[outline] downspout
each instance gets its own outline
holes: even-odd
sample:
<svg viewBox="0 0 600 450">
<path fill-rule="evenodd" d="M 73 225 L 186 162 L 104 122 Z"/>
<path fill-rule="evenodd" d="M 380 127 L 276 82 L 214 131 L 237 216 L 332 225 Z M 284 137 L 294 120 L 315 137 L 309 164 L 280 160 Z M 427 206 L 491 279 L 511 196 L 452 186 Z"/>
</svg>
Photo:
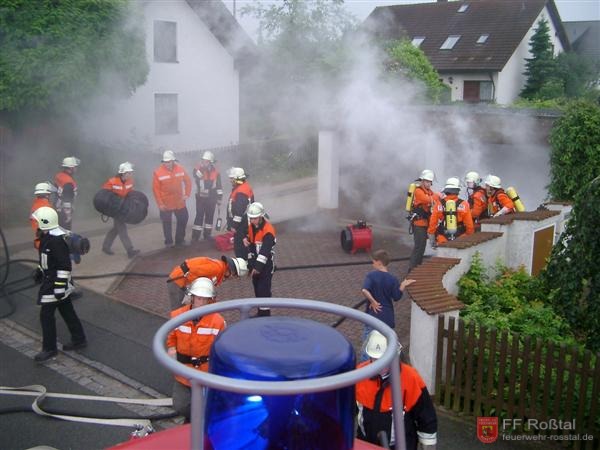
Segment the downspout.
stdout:
<svg viewBox="0 0 600 450">
<path fill-rule="evenodd" d="M 496 94 L 496 89 L 493 77 L 493 72 L 490 71 L 489 73 L 489 77 L 492 84 L 493 91 L 492 92 L 492 102 L 493 100 L 496 104 L 497 103 Z"/>
</svg>

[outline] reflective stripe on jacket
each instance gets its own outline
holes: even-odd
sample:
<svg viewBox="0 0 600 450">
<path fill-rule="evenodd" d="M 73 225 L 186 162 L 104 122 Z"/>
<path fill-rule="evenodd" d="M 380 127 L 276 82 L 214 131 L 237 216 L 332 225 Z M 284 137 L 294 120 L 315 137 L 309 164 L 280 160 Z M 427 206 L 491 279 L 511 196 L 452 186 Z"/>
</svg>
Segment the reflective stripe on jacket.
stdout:
<svg viewBox="0 0 600 450">
<path fill-rule="evenodd" d="M 454 200 L 457 204 L 456 210 L 457 222 L 457 237 L 463 234 L 469 235 L 474 233 L 474 225 L 468 202 L 460 200 L 456 194 L 447 194 L 445 198 L 436 202 L 431 215 L 427 232 L 430 234 L 437 234 L 440 228 L 445 232 L 446 223 L 445 218 L 445 204 L 447 200 Z M 444 242 L 448 239 L 444 238 L 438 241 Z"/>
<path fill-rule="evenodd" d="M 101 187 L 103 189 L 109 190 L 114 193 L 123 198 L 127 196 L 130 191 L 133 190 L 134 184 L 133 178 L 129 178 L 124 183 L 120 176 L 118 175 L 108 179 Z"/>
<path fill-rule="evenodd" d="M 195 166 L 193 175 L 197 186 L 199 197 L 209 197 L 213 199 L 221 200 L 223 195 L 221 177 L 217 168 L 213 165 L 203 166 L 201 163 Z"/>
<path fill-rule="evenodd" d="M 188 270 L 187 274 L 184 278 L 184 273 L 181 265 L 174 267 L 169 275 L 169 279 L 173 280 L 175 284 L 182 288 L 189 286 L 193 281 L 200 277 L 205 277 L 211 279 L 216 286 L 222 283 L 225 273 L 228 269 L 227 263 L 223 261 L 206 257 L 197 257 L 184 260 L 184 263 Z"/>
<path fill-rule="evenodd" d="M 176 210 L 185 208 L 185 198 L 189 197 L 191 193 L 191 180 L 185 170 L 181 165 L 177 164 L 173 165 L 173 170 L 170 170 L 162 164 L 154 171 L 153 178 L 153 192 L 159 209 L 164 210 Z"/>
<path fill-rule="evenodd" d="M 207 358 L 210 354 L 211 347 L 217 335 L 225 329 L 226 323 L 223 317 L 218 312 L 201 317 L 199 320 L 186 322 L 170 332 L 167 338 L 167 348 L 175 347 L 179 354 L 196 358 L 202 358 L 207 360 L 200 365 L 189 364 L 185 365 L 203 371 L 208 371 L 208 362 Z M 171 312 L 170 316 L 172 318 L 191 310 L 191 305 L 186 305 Z M 190 386 L 189 380 L 179 375 L 175 375 L 176 380 L 185 385 Z"/>
<path fill-rule="evenodd" d="M 236 228 L 239 228 L 247 208 L 250 203 L 254 202 L 254 194 L 252 188 L 248 182 L 243 183 L 235 186 L 230 194 L 227 211 L 227 218 L 228 226 Z"/>
<path fill-rule="evenodd" d="M 255 227 L 251 224 L 248 225 L 248 232 L 247 236 L 250 243 L 248 258 L 250 260 L 254 261 L 249 265 L 260 273 L 270 260 L 272 261 L 274 252 L 274 247 L 276 243 L 276 234 L 275 229 L 271 223 L 266 219 L 263 219 L 259 226 Z"/>
<path fill-rule="evenodd" d="M 435 202 L 437 196 L 431 189 L 426 189 L 422 186 L 418 186 L 413 193 L 413 199 L 412 212 L 417 213 L 417 217 L 413 221 L 413 225 L 427 227 L 432 208 Z"/>
<path fill-rule="evenodd" d="M 64 171 L 60 171 L 55 176 L 54 182 L 57 188 L 57 202 L 56 209 L 60 210 L 63 208 L 72 208 L 74 200 L 77 195 L 77 184 L 71 175 Z"/>
</svg>

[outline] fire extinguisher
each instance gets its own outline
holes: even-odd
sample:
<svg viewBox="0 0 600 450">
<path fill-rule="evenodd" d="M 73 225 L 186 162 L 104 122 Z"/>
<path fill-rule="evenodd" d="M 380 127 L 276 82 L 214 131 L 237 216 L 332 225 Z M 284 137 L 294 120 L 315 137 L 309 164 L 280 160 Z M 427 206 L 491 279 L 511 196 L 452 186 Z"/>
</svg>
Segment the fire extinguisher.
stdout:
<svg viewBox="0 0 600 450">
<path fill-rule="evenodd" d="M 218 205 L 217 210 L 217 215 L 218 217 L 216 223 L 215 228 L 217 232 L 221 231 L 222 225 L 222 220 L 220 210 L 220 205 Z"/>
</svg>

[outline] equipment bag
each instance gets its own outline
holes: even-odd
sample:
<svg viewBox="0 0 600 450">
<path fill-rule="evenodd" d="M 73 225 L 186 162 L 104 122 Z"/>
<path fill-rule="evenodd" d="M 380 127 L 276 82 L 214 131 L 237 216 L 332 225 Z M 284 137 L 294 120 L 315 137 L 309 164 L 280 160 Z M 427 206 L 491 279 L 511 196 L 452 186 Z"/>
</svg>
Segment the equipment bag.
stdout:
<svg viewBox="0 0 600 450">
<path fill-rule="evenodd" d="M 147 196 L 141 191 L 132 190 L 127 195 L 123 201 L 119 213 L 118 218 L 128 224 L 137 224 L 141 222 L 146 218 L 148 211 L 148 204 L 149 204 Z"/>
</svg>

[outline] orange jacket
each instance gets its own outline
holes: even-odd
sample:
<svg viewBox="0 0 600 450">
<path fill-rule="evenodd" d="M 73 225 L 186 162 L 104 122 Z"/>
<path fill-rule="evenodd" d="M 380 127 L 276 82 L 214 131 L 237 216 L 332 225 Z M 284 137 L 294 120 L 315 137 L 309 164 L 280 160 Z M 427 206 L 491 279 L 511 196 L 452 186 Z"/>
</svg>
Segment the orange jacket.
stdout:
<svg viewBox="0 0 600 450">
<path fill-rule="evenodd" d="M 487 213 L 487 196 L 484 188 L 480 187 L 476 187 L 473 191 L 469 197 L 468 201 L 471 208 L 471 214 L 474 221 L 477 221 L 485 217 Z"/>
<path fill-rule="evenodd" d="M 169 279 L 173 281 L 177 285 L 182 288 L 189 286 L 194 280 L 200 277 L 205 277 L 211 279 L 216 286 L 221 284 L 228 269 L 228 265 L 225 261 L 204 257 L 195 257 L 197 258 L 186 259 L 183 264 L 174 267 L 169 275 Z M 183 265 L 187 266 L 187 275 L 184 276 Z"/>
<path fill-rule="evenodd" d="M 206 166 L 202 164 L 197 164 L 194 169 L 193 175 L 197 186 L 198 196 L 203 197 L 209 197 L 221 201 L 223 194 L 223 192 L 220 173 L 216 167 L 212 164 Z"/>
<path fill-rule="evenodd" d="M 202 371 L 208 371 L 208 358 L 213 343 L 217 335 L 225 329 L 226 323 L 223 317 L 218 312 L 201 317 L 198 321 L 191 321 L 186 322 L 170 332 L 167 338 L 167 348 L 175 347 L 178 354 L 178 360 L 186 359 L 186 357 L 201 358 L 206 359 L 201 363 L 196 365 L 182 361 L 186 366 L 195 368 Z M 192 309 L 190 305 L 186 305 L 171 312 L 171 319 Z M 185 385 L 190 386 L 189 380 L 179 375 L 175 375 L 176 380 Z"/>
<path fill-rule="evenodd" d="M 153 178 L 153 192 L 158 206 L 160 210 L 175 210 L 185 208 L 185 200 L 190 196 L 192 187 L 191 180 L 183 167 L 175 162 L 172 172 L 163 164 L 154 171 Z"/>
<path fill-rule="evenodd" d="M 431 190 L 418 185 L 413 194 L 413 198 L 412 213 L 416 212 L 420 215 L 413 220 L 413 225 L 418 226 L 427 227 L 432 208 L 434 205 L 438 195 Z"/>
<path fill-rule="evenodd" d="M 47 206 L 48 207 L 52 207 L 48 198 L 36 196 L 33 202 L 30 212 L 31 214 L 35 211 L 41 207 Z M 30 223 L 32 228 L 34 232 L 34 248 L 39 249 L 40 244 L 40 240 L 37 236 L 38 222 L 34 218 L 30 216 Z"/>
<path fill-rule="evenodd" d="M 491 217 L 498 212 L 504 207 L 509 208 L 511 213 L 515 211 L 514 203 L 513 202 L 504 191 L 503 189 L 496 189 L 492 195 L 488 199 L 488 213 L 490 217 Z"/>
<path fill-rule="evenodd" d="M 459 199 L 457 194 L 448 194 L 442 199 L 437 201 L 434 207 L 431 215 L 427 232 L 430 234 L 436 234 L 437 242 L 446 242 L 447 238 L 443 233 L 445 230 L 445 202 L 448 200 L 453 200 L 458 203 Z M 474 233 L 474 225 L 470 210 L 469 203 L 463 200 L 457 206 L 456 215 L 457 213 L 457 237 L 463 234 L 469 235 Z"/>
<path fill-rule="evenodd" d="M 248 251 L 249 266 L 261 273 L 268 261 L 273 259 L 274 249 L 276 242 L 276 234 L 275 229 L 271 223 L 266 219 L 263 219 L 257 228 L 250 223 L 248 226 L 248 232 L 247 236 L 250 244 Z"/>
<path fill-rule="evenodd" d="M 134 186 L 134 182 L 133 178 L 130 178 L 124 182 L 121 177 L 117 175 L 108 179 L 102 186 L 102 189 L 110 190 L 119 196 L 124 198 L 132 190 Z"/>
<path fill-rule="evenodd" d="M 73 202 L 77 194 L 77 184 L 71 174 L 70 174 L 65 171 L 60 171 L 55 176 L 54 183 L 57 187 L 57 194 L 58 198 L 57 203 L 57 209 L 66 208 L 73 208 Z"/>
<path fill-rule="evenodd" d="M 254 194 L 252 188 L 248 182 L 244 182 L 235 186 L 232 190 L 229 198 L 227 212 L 227 223 L 228 227 L 236 229 L 236 230 L 241 227 L 243 234 L 245 232 L 244 225 L 246 224 L 242 224 L 242 220 L 245 214 L 247 208 L 250 203 L 254 202 Z"/>
</svg>

